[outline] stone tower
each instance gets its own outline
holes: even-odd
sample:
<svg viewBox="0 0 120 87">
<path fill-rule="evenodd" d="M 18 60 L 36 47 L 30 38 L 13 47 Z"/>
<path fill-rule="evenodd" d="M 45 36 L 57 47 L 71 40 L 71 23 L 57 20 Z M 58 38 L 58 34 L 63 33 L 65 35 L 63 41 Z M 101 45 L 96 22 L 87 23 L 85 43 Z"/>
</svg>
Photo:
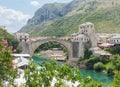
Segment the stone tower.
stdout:
<svg viewBox="0 0 120 87">
<path fill-rule="evenodd" d="M 90 22 L 86 22 L 86 23 L 80 25 L 79 28 L 79 33 L 83 34 L 89 38 L 89 41 L 91 45 L 91 47 L 96 47 L 97 46 L 97 42 L 94 28 L 94 24 Z"/>
<path fill-rule="evenodd" d="M 84 52 L 85 44 L 89 42 L 91 48 L 92 47 L 96 47 L 97 46 L 96 37 L 94 30 L 94 24 L 89 22 L 85 22 L 87 23 L 82 24 L 79 26 L 79 30 L 78 33 L 75 33 L 71 35 L 71 39 L 73 52 L 73 57 L 76 58 L 84 57 Z"/>
<path fill-rule="evenodd" d="M 22 54 L 30 54 L 30 53 L 29 49 L 30 51 L 29 47 L 30 49 L 29 37 L 30 39 L 29 34 L 25 33 L 17 33 L 16 36 L 19 41 L 20 41 L 20 46 L 21 44 L 23 51 L 22 49 Z"/>
</svg>

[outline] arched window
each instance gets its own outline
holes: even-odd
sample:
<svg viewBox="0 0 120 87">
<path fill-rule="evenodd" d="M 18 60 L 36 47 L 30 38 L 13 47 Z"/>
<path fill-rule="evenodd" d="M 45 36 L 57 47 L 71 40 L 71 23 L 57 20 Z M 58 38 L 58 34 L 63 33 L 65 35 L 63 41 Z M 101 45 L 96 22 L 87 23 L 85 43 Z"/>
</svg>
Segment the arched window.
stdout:
<svg viewBox="0 0 120 87">
<path fill-rule="evenodd" d="M 85 28 L 85 26 L 82 27 Z"/>
<path fill-rule="evenodd" d="M 91 25 L 91 28 L 93 28 L 93 25 Z"/>
<path fill-rule="evenodd" d="M 87 28 L 89 28 L 89 25 L 87 25 Z"/>
<path fill-rule="evenodd" d="M 82 29 L 82 26 L 80 26 L 80 29 Z"/>
</svg>

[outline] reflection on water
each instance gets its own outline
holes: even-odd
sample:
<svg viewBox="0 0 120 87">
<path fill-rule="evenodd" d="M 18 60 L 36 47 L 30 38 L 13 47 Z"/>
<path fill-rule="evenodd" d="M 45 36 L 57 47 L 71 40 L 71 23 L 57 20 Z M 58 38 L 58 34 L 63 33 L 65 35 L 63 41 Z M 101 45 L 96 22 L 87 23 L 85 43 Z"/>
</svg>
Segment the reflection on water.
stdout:
<svg viewBox="0 0 120 87">
<path fill-rule="evenodd" d="M 95 80 L 99 82 L 103 82 L 104 83 L 104 87 L 108 87 L 108 85 L 112 82 L 112 78 L 102 73 L 96 72 L 92 70 L 80 69 L 81 73 L 83 78 L 89 76 L 90 76 Z M 36 64 L 45 62 L 51 60 L 42 56 L 38 57 L 39 56 L 33 56 L 32 58 L 33 60 Z M 61 64 L 61 62 L 57 62 L 60 64 Z"/>
</svg>

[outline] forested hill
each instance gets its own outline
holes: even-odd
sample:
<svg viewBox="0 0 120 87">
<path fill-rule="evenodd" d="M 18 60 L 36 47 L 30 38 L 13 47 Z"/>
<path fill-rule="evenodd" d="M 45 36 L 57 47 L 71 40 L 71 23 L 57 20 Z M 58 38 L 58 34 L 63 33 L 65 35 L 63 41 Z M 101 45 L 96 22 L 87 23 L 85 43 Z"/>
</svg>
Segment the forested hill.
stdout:
<svg viewBox="0 0 120 87">
<path fill-rule="evenodd" d="M 0 27 L 0 42 L 2 39 L 6 39 L 8 41 L 8 45 L 11 46 L 13 46 L 13 51 L 15 49 L 17 53 L 20 53 L 22 51 L 22 47 L 19 45 L 19 41 L 17 40 L 15 36 L 7 32 L 4 28 Z"/>
<path fill-rule="evenodd" d="M 4 28 L 0 27 L 0 41 L 1 39 L 12 38 L 10 39 L 15 38 L 12 34 L 8 33 Z"/>
<path fill-rule="evenodd" d="M 33 36 L 54 36 L 61 36 L 70 35 L 70 34 L 78 31 L 78 28 L 79 24 L 86 22 L 92 22 L 95 24 L 95 28 L 96 32 L 114 33 L 115 32 L 119 33 L 120 31 L 120 0 L 73 0 L 72 2 L 68 3 L 59 3 L 47 4 L 42 7 L 36 11 L 34 17 L 28 20 L 27 24 L 21 28 L 22 29 L 18 32 L 26 32 Z"/>
</svg>

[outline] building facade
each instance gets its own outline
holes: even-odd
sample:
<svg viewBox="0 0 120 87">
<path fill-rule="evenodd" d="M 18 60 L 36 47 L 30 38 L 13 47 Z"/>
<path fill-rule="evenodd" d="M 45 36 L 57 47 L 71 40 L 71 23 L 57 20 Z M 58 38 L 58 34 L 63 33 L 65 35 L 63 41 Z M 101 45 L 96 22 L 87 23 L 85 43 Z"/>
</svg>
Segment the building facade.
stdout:
<svg viewBox="0 0 120 87">
<path fill-rule="evenodd" d="M 110 39 L 110 43 L 116 45 L 120 45 L 120 35 L 114 35 L 116 36 L 112 36 Z"/>
</svg>

